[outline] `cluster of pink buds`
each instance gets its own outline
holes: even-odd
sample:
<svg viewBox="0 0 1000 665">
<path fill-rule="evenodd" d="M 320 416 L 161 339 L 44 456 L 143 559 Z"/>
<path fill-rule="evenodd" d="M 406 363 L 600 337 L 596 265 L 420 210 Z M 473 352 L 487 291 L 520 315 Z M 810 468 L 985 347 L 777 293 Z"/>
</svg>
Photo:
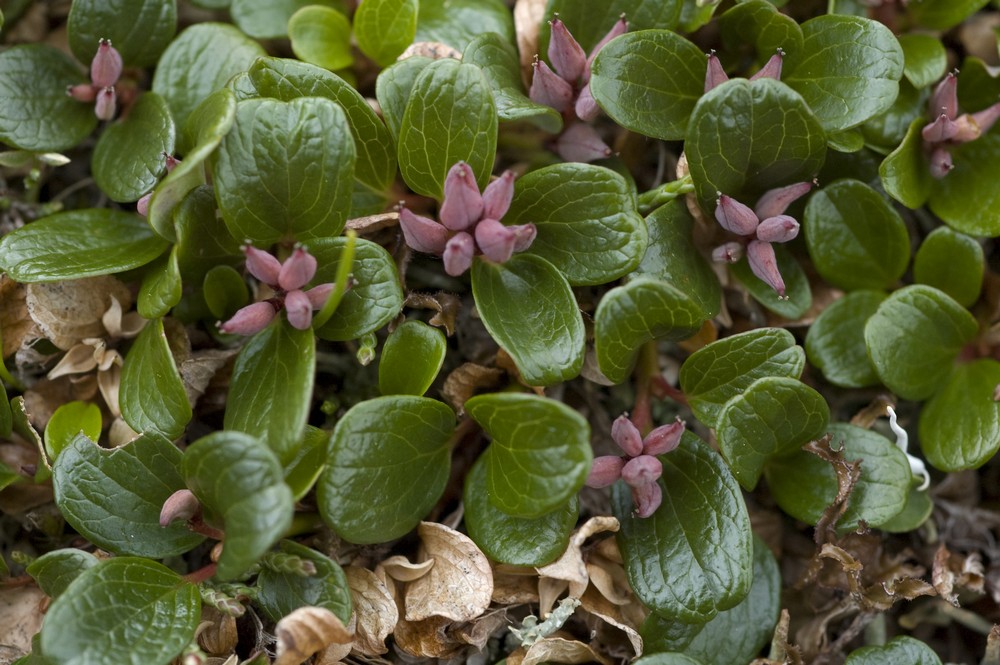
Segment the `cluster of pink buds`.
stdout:
<svg viewBox="0 0 1000 665">
<path fill-rule="evenodd" d="M 290 324 L 297 329 L 305 330 L 310 327 L 314 310 L 321 309 L 334 289 L 334 283 L 321 284 L 305 291 L 301 290 L 316 274 L 317 260 L 303 248 L 298 246 L 283 264 L 268 253 L 247 245 L 242 248 L 246 256 L 246 267 L 249 273 L 274 291 L 274 295 L 268 299 L 245 306 L 236 312 L 233 317 L 219 325 L 220 332 L 231 334 L 252 335 L 264 329 L 274 318 L 281 309 L 285 310 Z"/>
<path fill-rule="evenodd" d="M 556 150 L 561 157 L 568 161 L 588 162 L 610 156 L 613 152 L 588 123 L 597 117 L 600 110 L 590 91 L 591 65 L 596 55 L 605 44 L 627 31 L 627 24 L 623 15 L 592 50 L 588 56 L 558 16 L 550 22 L 551 32 L 548 54 L 554 70 L 536 56 L 532 81 L 529 92 L 530 99 L 537 103 L 549 106 L 562 113 L 567 126 L 556 142 Z"/>
<path fill-rule="evenodd" d="M 625 454 L 624 456 L 601 456 L 594 459 L 590 473 L 585 483 L 589 487 L 599 488 L 606 487 L 621 479 L 630 486 L 638 517 L 644 518 L 652 515 L 662 502 L 662 490 L 657 481 L 662 474 L 662 463 L 655 457 L 670 452 L 678 447 L 686 424 L 679 419 L 672 423 L 655 428 L 644 438 L 626 414 L 614 420 L 611 433 L 613 440 Z"/>
<path fill-rule="evenodd" d="M 153 193 L 151 190 L 150 192 L 141 197 L 136 203 L 137 211 L 141 216 L 146 217 L 148 214 L 149 204 Z M 165 160 L 165 167 L 168 173 L 174 169 L 180 162 L 180 160 L 165 152 L 161 154 Z"/>
<path fill-rule="evenodd" d="M 81 84 L 67 87 L 67 94 L 76 100 L 87 103 L 95 103 L 95 114 L 99 120 L 110 120 L 114 118 L 117 106 L 117 99 L 115 87 L 123 71 L 123 59 L 108 39 L 100 39 L 97 52 L 92 60 L 90 68 L 91 84 Z"/>
<path fill-rule="evenodd" d="M 480 192 L 471 168 L 464 162 L 458 162 L 449 170 L 444 185 L 444 199 L 439 211 L 440 223 L 430 218 L 419 216 L 404 208 L 400 210 L 400 224 L 407 244 L 416 251 L 442 256 L 446 273 L 452 276 L 459 276 L 469 269 L 475 255 L 481 254 L 491 261 L 501 263 L 507 261 L 513 253 L 523 251 L 531 245 L 536 235 L 535 224 L 505 226 L 500 221 L 509 209 L 514 189 L 514 173 L 506 171 Z"/>
<path fill-rule="evenodd" d="M 708 61 L 704 89 L 706 93 L 730 79 L 725 72 L 713 49 L 707 56 Z M 784 52 L 780 47 L 776 52 L 761 69 L 751 76 L 749 80 L 757 80 L 763 78 L 769 78 L 780 81 Z"/>
<path fill-rule="evenodd" d="M 929 106 L 931 113 L 936 114 L 935 119 L 922 128 L 922 135 L 926 151 L 930 157 L 930 170 L 933 177 L 940 179 L 946 176 L 954 167 L 950 151 L 953 147 L 976 139 L 989 130 L 1000 117 L 1000 101 L 978 113 L 958 115 L 957 80 L 956 72 L 950 72 L 938 85 L 930 99 Z"/>
<path fill-rule="evenodd" d="M 770 190 L 761 197 L 753 209 L 728 196 L 719 193 L 715 213 L 716 219 L 724 229 L 738 236 L 739 240 L 727 242 L 713 250 L 712 259 L 718 262 L 734 263 L 741 259 L 745 251 L 752 272 L 777 292 L 780 297 L 785 298 L 785 284 L 777 266 L 775 253 L 772 244 L 788 242 L 798 236 L 799 224 L 793 217 L 783 214 L 791 203 L 810 191 L 815 181 L 798 183 Z"/>
</svg>

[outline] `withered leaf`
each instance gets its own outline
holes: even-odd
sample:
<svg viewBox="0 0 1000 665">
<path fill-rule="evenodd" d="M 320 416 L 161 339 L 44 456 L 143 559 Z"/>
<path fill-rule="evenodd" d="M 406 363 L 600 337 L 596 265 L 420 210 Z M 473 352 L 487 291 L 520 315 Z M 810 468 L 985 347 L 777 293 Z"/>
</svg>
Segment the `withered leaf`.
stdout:
<svg viewBox="0 0 1000 665">
<path fill-rule="evenodd" d="M 861 461 L 848 462 L 844 457 L 843 450 L 833 450 L 830 445 L 833 436 L 828 434 L 820 439 L 806 444 L 803 449 L 816 455 L 826 462 L 830 463 L 835 473 L 838 487 L 837 494 L 834 500 L 824 511 L 816 526 L 814 537 L 817 544 L 829 542 L 836 537 L 836 524 L 848 508 L 850 496 L 860 477 L 861 471 Z"/>
<path fill-rule="evenodd" d="M 46 594 L 35 586 L 0 588 L 0 626 L 4 626 L 2 640 L 4 644 L 15 647 L 25 653 L 31 650 L 31 638 L 40 630 L 43 618 L 42 610 L 43 604 L 47 599 Z"/>
<path fill-rule="evenodd" d="M 355 566 L 348 566 L 344 570 L 350 590 L 357 624 L 355 630 L 354 649 L 367 656 L 376 656 L 386 653 L 385 639 L 392 633 L 399 619 L 398 609 L 392 596 L 386 587 L 372 571 Z"/>
<path fill-rule="evenodd" d="M 458 639 L 481 650 L 484 649 L 492 636 L 506 629 L 509 623 L 506 608 L 497 608 L 484 614 L 472 621 L 457 626 L 453 632 Z"/>
<path fill-rule="evenodd" d="M 956 607 L 959 606 L 958 595 L 955 589 L 965 589 L 977 592 L 982 592 L 985 585 L 984 571 L 981 558 L 978 552 L 974 552 L 965 557 L 950 552 L 943 542 L 935 553 L 932 572 L 932 582 L 935 589 L 941 597 Z"/>
<path fill-rule="evenodd" d="M 453 656 L 463 649 L 466 645 L 450 636 L 446 630 L 454 623 L 449 619 L 441 616 L 435 616 L 419 621 L 399 621 L 393 634 L 397 646 L 405 652 L 415 656 L 429 658 L 447 658 Z"/>
<path fill-rule="evenodd" d="M 581 663 L 598 662 L 604 665 L 611 665 L 610 661 L 604 656 L 582 642 L 555 637 L 547 637 L 536 642 L 528 648 L 520 665 L 537 665 L 546 662 L 574 664 Z"/>
<path fill-rule="evenodd" d="M 207 653 L 211 655 L 222 656 L 232 653 L 236 646 L 238 639 L 235 617 L 222 612 L 209 605 L 204 605 L 202 612 L 202 620 L 196 633 L 198 645 Z"/>
<path fill-rule="evenodd" d="M 382 229 L 398 225 L 399 212 L 386 212 L 357 218 L 349 219 L 346 223 L 346 228 L 356 231 L 361 236 L 373 233 Z"/>
<path fill-rule="evenodd" d="M 500 564 L 495 564 L 493 569 L 494 587 L 492 602 L 502 605 L 514 605 L 539 602 L 537 574 L 533 568 L 525 568 Z"/>
<path fill-rule="evenodd" d="M 405 603 L 406 609 L 405 616 L 408 621 L 418 621 L 434 616 L 446 617 L 456 621 L 470 621 L 485 612 L 490 603 L 493 590 L 492 571 L 488 560 L 470 538 L 444 525 L 423 521 L 418 528 L 421 544 L 420 551 L 422 560 L 433 560 L 434 564 L 428 573 L 411 583 L 406 590 Z"/>
<path fill-rule="evenodd" d="M 416 563 L 411 562 L 403 556 L 395 555 L 384 560 L 378 566 L 387 575 L 394 580 L 402 582 L 412 582 L 422 577 L 429 572 L 436 562 L 432 559 Z"/>
<path fill-rule="evenodd" d="M 567 549 L 559 559 L 552 563 L 537 569 L 543 584 L 546 579 L 564 581 L 568 583 L 569 593 L 571 597 L 579 598 L 583 595 L 589 582 L 589 574 L 583 557 L 582 548 L 586 539 L 598 533 L 605 532 L 617 532 L 620 524 L 616 518 L 609 516 L 598 516 L 590 519 L 574 532 L 570 539 Z M 550 608 L 551 604 L 543 605 L 540 611 L 544 614 Z M 547 586 L 555 588 L 550 582 Z"/>
<path fill-rule="evenodd" d="M 67 350 L 84 338 L 101 337 L 107 332 L 101 319 L 111 305 L 113 296 L 126 311 L 132 305 L 131 293 L 123 283 L 111 276 L 101 276 L 84 279 L 28 284 L 26 294 L 26 304 L 29 315 L 37 324 L 43 335 L 60 349 Z"/>
<path fill-rule="evenodd" d="M 540 27 L 544 19 L 547 0 L 517 0 L 514 7 L 514 21 L 522 74 L 526 84 L 530 79 L 528 73 L 530 72 L 533 60 L 538 51 Z"/>
<path fill-rule="evenodd" d="M 277 658 L 274 665 L 298 665 L 315 653 L 332 644 L 343 644 L 352 642 L 353 635 L 334 613 L 324 608 L 306 606 L 295 610 L 281 619 L 274 630 L 277 640 Z"/>
<path fill-rule="evenodd" d="M 430 325 L 444 328 L 448 336 L 454 335 L 456 327 L 456 318 L 461 307 L 461 299 L 454 294 L 443 291 L 439 291 L 435 294 L 412 292 L 408 294 L 404 304 L 409 307 L 425 309 L 429 309 L 436 312 L 429 321 Z"/>
<path fill-rule="evenodd" d="M 646 613 L 640 603 L 634 601 L 623 605 L 613 603 L 596 588 L 592 585 L 581 598 L 581 609 L 594 615 L 624 632 L 635 653 L 635 657 L 641 656 L 643 652 L 643 641 L 638 631 L 646 617 Z"/>
<path fill-rule="evenodd" d="M 237 353 L 239 349 L 210 349 L 195 352 L 188 358 L 181 362 L 178 368 L 189 403 L 193 408 L 217 372 Z"/>
<path fill-rule="evenodd" d="M 462 412 L 465 402 L 479 391 L 491 389 L 498 386 L 504 374 L 503 370 L 484 366 L 473 363 L 464 363 L 451 372 L 446 378 L 442 390 L 442 395 L 449 405 L 457 411 Z"/>
<path fill-rule="evenodd" d="M 396 60 L 402 60 L 415 56 L 421 56 L 437 60 L 438 59 L 453 58 L 451 59 L 462 60 L 462 53 L 456 49 L 441 42 L 424 41 L 424 42 L 413 42 Z"/>
<path fill-rule="evenodd" d="M 29 317 L 26 302 L 26 286 L 12 280 L 3 274 L 0 278 L 0 329 L 3 338 L 2 357 L 6 358 L 20 349 L 27 341 L 41 335 L 34 321 Z"/>
</svg>

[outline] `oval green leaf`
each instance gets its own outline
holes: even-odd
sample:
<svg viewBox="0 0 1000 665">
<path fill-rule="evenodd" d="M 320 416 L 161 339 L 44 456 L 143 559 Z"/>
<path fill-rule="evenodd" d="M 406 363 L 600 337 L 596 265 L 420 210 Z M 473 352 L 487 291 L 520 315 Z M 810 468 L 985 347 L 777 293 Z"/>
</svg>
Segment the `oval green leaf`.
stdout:
<svg viewBox="0 0 1000 665">
<path fill-rule="evenodd" d="M 948 472 L 978 468 L 992 458 L 1000 448 L 1000 404 L 994 398 L 994 391 L 1000 383 L 1000 363 L 991 359 L 983 359 L 957 366 L 942 387 L 928 402 L 921 412 L 919 423 L 920 445 L 927 459 L 935 468 Z"/>
<path fill-rule="evenodd" d="M 864 338 L 864 326 L 887 296 L 879 291 L 860 290 L 850 293 L 835 301 L 822 311 L 808 331 L 805 342 L 805 351 L 810 362 L 821 370 L 825 379 L 835 385 L 846 388 L 858 388 L 879 383 L 879 378 L 869 358 Z"/>
<path fill-rule="evenodd" d="M 72 401 L 60 405 L 52 414 L 44 430 L 44 440 L 45 450 L 51 460 L 57 459 L 60 453 L 75 439 L 79 433 L 95 441 L 99 439 L 102 429 L 102 416 L 100 408 L 95 403 L 79 401 Z"/>
<path fill-rule="evenodd" d="M 975 239 L 946 227 L 940 227 L 931 232 L 923 241 L 914 258 L 913 273 L 915 281 L 939 289 L 951 297 L 962 306 L 969 307 L 978 300 L 983 283 L 985 260 L 983 248 Z"/>
<path fill-rule="evenodd" d="M 155 93 L 146 93 L 141 95 L 128 114 L 110 125 L 101 136 L 94 150 L 92 161 L 92 171 L 97 184 L 113 201 L 124 202 L 135 201 L 154 187 L 165 170 L 163 153 L 173 155 L 175 135 L 174 126 L 165 100 Z"/>
<path fill-rule="evenodd" d="M 165 335 L 161 318 L 147 323 L 126 356 L 121 376 L 120 403 L 123 418 L 137 432 L 156 432 L 171 440 L 180 437 L 192 416 L 192 409 Z"/>
<path fill-rule="evenodd" d="M 379 388 L 382 395 L 400 394 L 423 395 L 436 378 L 444 361 L 447 345 L 444 333 L 438 329 L 416 320 L 403 322 L 391 333 L 384 344 L 379 365 Z"/>
<path fill-rule="evenodd" d="M 183 293 L 183 286 L 177 259 L 178 251 L 175 245 L 170 251 L 148 267 L 143 277 L 137 298 L 136 309 L 143 318 L 151 319 L 164 317 L 181 300 Z"/>
<path fill-rule="evenodd" d="M 380 72 L 376 82 L 376 97 L 379 103 L 385 123 L 391 134 L 394 142 L 398 142 L 403 115 L 415 81 L 422 71 L 433 61 L 429 57 L 419 56 L 413 56 L 399 61 Z"/>
<path fill-rule="evenodd" d="M 45 593 L 53 599 L 57 598 L 79 575 L 98 564 L 100 560 L 91 553 L 76 548 L 66 548 L 47 552 L 28 564 L 25 570 Z"/>
<path fill-rule="evenodd" d="M 944 76 L 947 68 L 947 54 L 943 44 L 937 37 L 931 35 L 910 33 L 901 35 L 897 38 L 904 54 L 904 75 L 916 89 L 932 85 Z"/>
<path fill-rule="evenodd" d="M 109 39 L 120 54 L 125 65 L 148 67 L 156 64 L 161 54 L 174 37 L 177 27 L 177 11 L 176 0 L 76 0 L 71 4 L 68 22 L 69 45 L 77 59 L 81 62 L 89 64 L 94 56 L 100 39 Z"/>
<path fill-rule="evenodd" d="M 934 29 L 945 30 L 959 24 L 976 12 L 986 6 L 989 0 L 923 0 L 909 8 L 909 12 L 915 21 L 923 26 Z"/>
<path fill-rule="evenodd" d="M 300 607 L 318 607 L 328 610 L 337 616 L 345 626 L 349 622 L 352 611 L 352 603 L 346 575 L 338 564 L 318 551 L 289 540 L 282 540 L 277 549 L 283 554 L 293 556 L 312 563 L 316 569 L 316 575 L 305 576 L 291 572 L 277 571 L 265 565 L 256 581 L 257 593 L 255 601 L 272 621 L 278 621 Z"/>
<path fill-rule="evenodd" d="M 332 8 L 311 4 L 296 11 L 288 21 L 287 26 L 293 52 L 302 61 L 330 70 L 344 69 L 352 65 L 354 60 L 351 44 L 351 25 L 346 16 Z"/>
<path fill-rule="evenodd" d="M 418 0 L 372 0 L 361 4 L 355 13 L 353 20 L 353 27 L 355 38 L 361 51 L 383 68 L 395 63 L 397 57 L 414 41 L 417 25 Z"/>
<path fill-rule="evenodd" d="M 932 211 L 953 228 L 969 235 L 994 237 L 1000 235 L 1000 188 L 992 186 L 1000 176 L 1000 132 L 994 131 L 975 140 L 957 147 L 951 152 L 955 168 L 944 178 L 935 182 L 928 203 Z"/>
<path fill-rule="evenodd" d="M 902 142 L 884 159 L 879 168 L 879 174 L 883 186 L 889 195 L 909 208 L 914 209 L 921 207 L 927 199 L 931 191 L 933 179 L 930 172 L 929 163 L 923 151 L 922 129 L 928 122 L 921 115 L 912 121 Z"/>
<path fill-rule="evenodd" d="M 275 39 L 289 36 L 289 21 L 298 10 L 309 6 L 325 9 L 344 5 L 343 1 L 339 3 L 335 0 L 232 0 L 230 10 L 233 21 L 245 34 L 258 39 Z"/>
<path fill-rule="evenodd" d="M 804 37 L 801 30 L 795 20 L 779 11 L 774 3 L 764 0 L 748 0 L 736 5 L 722 14 L 718 22 L 724 42 L 729 48 L 742 49 L 751 38 L 759 60 L 768 58 L 780 48 L 786 53 L 801 52 Z"/>
<path fill-rule="evenodd" d="M 897 636 L 884 646 L 872 646 L 862 647 L 852 652 L 847 658 L 846 665 L 919 665 L 941 665 L 941 660 L 927 644 L 908 636 Z"/>
<path fill-rule="evenodd" d="M 418 42 L 427 41 L 444 43 L 460 51 L 464 50 L 471 41 L 481 34 L 490 32 L 498 34 L 507 42 L 514 42 L 515 38 L 512 16 L 511 12 L 502 0 L 419 0 L 417 31 L 414 39 Z"/>
</svg>

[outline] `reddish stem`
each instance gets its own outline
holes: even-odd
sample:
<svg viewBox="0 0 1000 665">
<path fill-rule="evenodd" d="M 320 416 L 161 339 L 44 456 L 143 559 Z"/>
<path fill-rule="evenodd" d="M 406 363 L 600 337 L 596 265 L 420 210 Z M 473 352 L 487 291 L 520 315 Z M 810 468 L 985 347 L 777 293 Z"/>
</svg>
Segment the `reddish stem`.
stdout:
<svg viewBox="0 0 1000 665">
<path fill-rule="evenodd" d="M 217 568 L 217 563 L 211 563 L 203 567 L 184 576 L 183 579 L 188 582 L 195 584 L 201 583 L 215 575 Z"/>
</svg>

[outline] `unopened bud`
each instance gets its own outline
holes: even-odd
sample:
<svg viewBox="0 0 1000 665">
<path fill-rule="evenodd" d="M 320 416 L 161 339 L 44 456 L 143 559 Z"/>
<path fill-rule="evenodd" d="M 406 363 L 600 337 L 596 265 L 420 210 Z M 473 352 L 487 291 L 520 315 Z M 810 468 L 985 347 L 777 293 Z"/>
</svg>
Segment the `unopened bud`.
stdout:
<svg viewBox="0 0 1000 665">
<path fill-rule="evenodd" d="M 80 84 L 76 85 L 68 86 L 66 90 L 67 95 L 77 101 L 87 103 L 91 103 L 95 101 L 99 89 L 89 84 Z"/>
<path fill-rule="evenodd" d="M 585 122 L 596 119 L 600 112 L 600 108 L 593 96 L 590 85 L 588 82 L 581 90 L 578 96 L 575 104 L 574 111 L 578 118 Z"/>
<path fill-rule="evenodd" d="M 645 438 L 643 442 L 643 453 L 646 455 L 659 455 L 669 453 L 678 447 L 686 427 L 685 423 L 678 419 L 673 422 L 656 428 L 649 433 Z"/>
<path fill-rule="evenodd" d="M 324 306 L 336 285 L 332 283 L 324 283 L 310 289 L 305 292 L 313 309 L 320 309 Z"/>
<path fill-rule="evenodd" d="M 770 243 L 757 240 L 753 240 L 747 247 L 747 256 L 750 268 L 755 275 L 775 290 L 781 299 L 785 297 L 785 284 L 777 266 L 777 261 L 773 247 Z"/>
<path fill-rule="evenodd" d="M 756 204 L 754 211 L 759 220 L 781 215 L 791 203 L 808 193 L 818 183 L 814 181 L 805 181 L 769 190 L 763 194 Z"/>
<path fill-rule="evenodd" d="M 757 215 L 746 205 L 726 195 L 720 193 L 717 202 L 715 216 L 720 225 L 726 230 L 741 236 L 748 236 L 753 235 L 759 222 Z"/>
<path fill-rule="evenodd" d="M 168 173 L 172 171 L 176 166 L 180 164 L 180 160 L 165 152 L 162 153 L 165 160 L 165 167 Z"/>
<path fill-rule="evenodd" d="M 95 115 L 100 120 L 109 121 L 114 118 L 116 111 L 116 95 L 114 87 L 106 87 L 97 92 L 95 107 Z"/>
<path fill-rule="evenodd" d="M 627 415 L 622 414 L 612 423 L 611 434 L 613 440 L 625 454 L 631 457 L 636 457 L 642 454 L 643 448 L 643 439 L 638 429 L 632 422 Z"/>
<path fill-rule="evenodd" d="M 472 236 L 466 232 L 460 232 L 447 241 L 442 257 L 446 274 L 456 277 L 467 271 L 472 263 L 475 250 L 475 244 Z"/>
<path fill-rule="evenodd" d="M 744 245 L 738 242 L 732 241 L 715 248 L 712 253 L 712 261 L 719 263 L 736 263 L 744 256 Z"/>
<path fill-rule="evenodd" d="M 296 289 L 287 293 L 284 302 L 286 312 L 289 323 L 295 328 L 299 330 L 305 330 L 310 327 L 312 320 L 312 304 L 309 298 L 303 291 Z"/>
<path fill-rule="evenodd" d="M 278 285 L 287 292 L 300 289 L 314 277 L 317 269 L 317 260 L 303 248 L 297 247 L 281 266 L 278 278 Z"/>
<path fill-rule="evenodd" d="M 119 53 L 111 44 L 110 40 L 101 38 L 97 52 L 92 60 L 90 71 L 92 83 L 99 88 L 114 87 L 121 75 L 123 67 L 122 57 Z"/>
<path fill-rule="evenodd" d="M 514 233 L 515 237 L 514 252 L 520 252 L 529 248 L 537 236 L 537 228 L 532 222 L 527 224 L 510 226 L 508 228 Z"/>
<path fill-rule="evenodd" d="M 573 89 L 571 85 L 551 70 L 545 62 L 536 60 L 534 64 L 534 71 L 528 97 L 533 101 L 553 108 L 561 113 L 568 108 L 573 98 Z"/>
<path fill-rule="evenodd" d="M 437 222 L 429 218 L 416 215 L 404 207 L 399 213 L 399 222 L 407 245 L 416 251 L 437 255 L 441 255 L 445 248 L 449 234 L 446 228 Z"/>
<path fill-rule="evenodd" d="M 577 123 L 572 125 L 559 136 L 556 143 L 556 151 L 565 161 L 587 163 L 609 157 L 614 153 L 611 149 L 602 139 L 593 127 L 584 123 Z"/>
<path fill-rule="evenodd" d="M 658 482 L 651 482 L 651 483 L 634 486 L 631 487 L 633 500 L 636 506 L 635 515 L 640 518 L 646 518 L 652 515 L 662 503 L 662 490 Z"/>
<path fill-rule="evenodd" d="M 756 232 L 756 236 L 758 240 L 766 242 L 775 242 L 782 243 L 787 242 L 795 238 L 798 234 L 800 226 L 798 222 L 790 216 L 786 215 L 778 215 L 764 220 L 758 225 Z"/>
<path fill-rule="evenodd" d="M 149 206 L 153 192 L 150 192 L 141 197 L 136 203 L 137 214 L 147 218 L 148 214 Z"/>
<path fill-rule="evenodd" d="M 922 136 L 924 140 L 930 143 L 939 143 L 953 138 L 959 132 L 959 125 L 943 113 L 932 122 L 924 126 L 922 130 Z"/>
<path fill-rule="evenodd" d="M 274 256 L 269 253 L 253 247 L 248 244 L 242 248 L 246 257 L 245 264 L 248 271 L 251 275 L 263 283 L 272 286 L 277 286 L 282 265 Z"/>
<path fill-rule="evenodd" d="M 976 139 L 984 133 L 988 132 L 1000 116 L 1000 102 L 982 111 L 971 114 L 964 114 L 956 119 L 955 123 L 957 130 L 951 140 L 957 143 L 965 143 Z"/>
<path fill-rule="evenodd" d="M 628 29 L 628 24 L 625 19 L 625 15 L 623 12 L 612 27 L 598 42 L 593 48 L 588 57 L 587 62 L 587 67 L 584 73 L 583 80 L 584 83 L 588 82 L 590 77 L 590 68 L 595 58 L 602 48 L 611 41 L 621 35 L 626 33 Z"/>
<path fill-rule="evenodd" d="M 276 314 L 275 307 L 270 303 L 265 301 L 251 304 L 238 310 L 229 320 L 219 325 L 220 331 L 227 334 L 253 335 L 267 327 Z"/>
<path fill-rule="evenodd" d="M 514 173 L 507 169 L 496 179 L 489 183 L 483 192 L 482 197 L 483 204 L 482 217 L 492 219 L 501 220 L 510 207 L 514 191 Z"/>
<path fill-rule="evenodd" d="M 929 103 L 929 108 L 931 113 L 936 116 L 942 114 L 953 120 L 958 115 L 957 76 L 955 72 L 949 72 L 946 76 L 937 86 L 931 96 Z"/>
<path fill-rule="evenodd" d="M 784 52 L 780 47 L 777 51 L 760 70 L 750 77 L 750 80 L 757 80 L 763 78 L 768 78 L 780 81 L 782 68 Z"/>
<path fill-rule="evenodd" d="M 484 206 L 483 200 L 471 168 L 464 161 L 460 161 L 450 168 L 445 180 L 443 189 L 444 199 L 439 212 L 439 221 L 448 229 L 454 231 L 464 231 L 482 218 Z"/>
<path fill-rule="evenodd" d="M 662 474 L 662 464 L 656 457 L 649 455 L 641 455 L 629 461 L 625 464 L 622 470 L 622 479 L 628 484 L 634 486 L 647 484 L 655 482 Z"/>
<path fill-rule="evenodd" d="M 954 167 L 950 152 L 946 147 L 938 146 L 933 150 L 930 160 L 930 172 L 935 179 L 943 179 Z"/>
<path fill-rule="evenodd" d="M 617 456 L 600 456 L 593 459 L 591 469 L 585 483 L 588 487 L 597 488 L 601 488 L 609 486 L 618 480 L 621 476 L 622 470 L 625 464 L 625 460 L 621 457 Z"/>
<path fill-rule="evenodd" d="M 577 81 L 583 76 L 587 63 L 587 56 L 582 48 L 559 18 L 555 18 L 550 24 L 551 28 L 551 36 L 548 51 L 548 56 L 556 72 L 566 81 L 572 83 Z"/>
<path fill-rule="evenodd" d="M 729 78 L 722 67 L 721 64 L 713 49 L 707 56 L 707 68 L 704 87 L 704 92 L 708 92 L 716 87 L 729 80 Z"/>
<path fill-rule="evenodd" d="M 176 491 L 167 498 L 162 507 L 159 519 L 159 523 L 161 527 L 165 527 L 176 521 L 185 521 L 190 519 L 196 515 L 201 507 L 200 503 L 193 493 L 187 489 L 182 489 Z"/>
<path fill-rule="evenodd" d="M 513 252 L 516 239 L 514 232 L 497 220 L 491 219 L 484 219 L 475 226 L 475 240 L 479 248 L 488 259 L 497 263 L 502 263 L 508 260 Z"/>
</svg>

